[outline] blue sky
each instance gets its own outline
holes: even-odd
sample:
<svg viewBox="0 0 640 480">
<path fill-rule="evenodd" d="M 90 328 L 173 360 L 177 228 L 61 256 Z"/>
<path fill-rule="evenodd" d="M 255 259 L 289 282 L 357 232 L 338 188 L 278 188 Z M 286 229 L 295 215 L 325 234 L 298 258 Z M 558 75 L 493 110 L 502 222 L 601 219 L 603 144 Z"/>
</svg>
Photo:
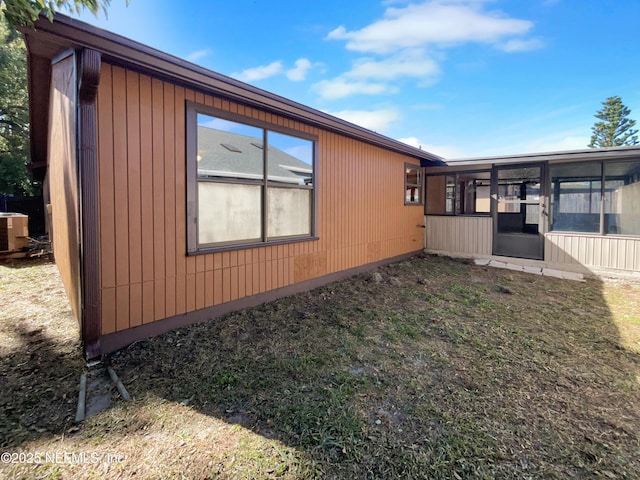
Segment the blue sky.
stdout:
<svg viewBox="0 0 640 480">
<path fill-rule="evenodd" d="M 440 0 L 408 2 L 401 0 L 364 1 L 358 0 L 288 1 L 264 0 L 202 1 L 132 0 L 127 7 L 124 0 L 112 0 L 107 17 L 82 14 L 83 20 L 184 59 L 443 156 L 454 158 L 578 149 L 587 148 L 595 115 L 604 99 L 617 94 L 632 111 L 631 116 L 640 125 L 640 36 L 637 24 L 640 13 L 639 0 Z"/>
</svg>

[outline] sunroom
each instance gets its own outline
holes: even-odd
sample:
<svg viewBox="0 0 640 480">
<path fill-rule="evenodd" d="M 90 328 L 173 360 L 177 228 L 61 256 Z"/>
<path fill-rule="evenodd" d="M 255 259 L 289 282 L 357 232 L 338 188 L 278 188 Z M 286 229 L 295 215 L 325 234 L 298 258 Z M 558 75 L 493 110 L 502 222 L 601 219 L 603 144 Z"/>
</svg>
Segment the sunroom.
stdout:
<svg viewBox="0 0 640 480">
<path fill-rule="evenodd" d="M 448 161 L 446 167 L 429 168 L 426 173 L 425 244 L 427 252 L 467 257 L 496 259 L 515 264 L 554 268 L 585 273 L 604 271 L 640 273 L 640 147 L 620 147 L 616 148 L 522 155 Z"/>
</svg>

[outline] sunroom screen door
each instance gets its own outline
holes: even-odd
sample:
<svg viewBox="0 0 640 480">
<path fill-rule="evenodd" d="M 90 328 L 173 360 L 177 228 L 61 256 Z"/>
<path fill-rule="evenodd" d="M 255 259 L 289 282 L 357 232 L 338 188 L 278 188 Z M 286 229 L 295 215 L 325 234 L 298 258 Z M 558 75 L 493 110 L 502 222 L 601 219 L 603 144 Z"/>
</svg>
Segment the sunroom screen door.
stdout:
<svg viewBox="0 0 640 480">
<path fill-rule="evenodd" d="M 542 232 L 543 194 L 541 187 L 542 165 L 534 166 L 510 167 L 497 167 L 492 176 L 492 207 L 494 223 L 493 255 L 543 260 L 544 237 Z"/>
</svg>

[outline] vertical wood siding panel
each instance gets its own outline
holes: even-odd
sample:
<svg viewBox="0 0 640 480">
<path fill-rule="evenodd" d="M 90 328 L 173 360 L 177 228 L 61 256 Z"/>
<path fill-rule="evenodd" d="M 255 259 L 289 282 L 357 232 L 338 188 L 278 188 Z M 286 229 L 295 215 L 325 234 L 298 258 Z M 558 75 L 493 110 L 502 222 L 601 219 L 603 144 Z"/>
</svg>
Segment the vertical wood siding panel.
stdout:
<svg viewBox="0 0 640 480">
<path fill-rule="evenodd" d="M 164 114 L 163 110 L 164 98 L 163 86 L 160 80 L 152 79 L 151 86 L 152 115 L 151 119 L 152 127 L 152 182 L 154 202 L 153 211 L 153 231 L 154 273 L 155 278 L 154 291 L 154 318 L 158 320 L 164 318 L 166 314 L 165 260 L 167 253 L 165 241 L 165 233 L 168 227 L 165 223 L 165 205 L 163 198 L 165 193 L 165 156 L 163 140 L 164 130 Z"/>
<path fill-rule="evenodd" d="M 247 256 L 247 262 L 245 268 L 245 291 L 247 296 L 250 296 L 254 294 L 253 283 L 254 265 L 251 261 L 252 256 Z"/>
<path fill-rule="evenodd" d="M 130 296 L 130 314 L 129 326 L 132 327 L 138 326 L 142 324 L 142 315 L 143 311 L 142 300 L 142 283 L 132 283 L 129 290 Z"/>
<path fill-rule="evenodd" d="M 213 259 L 214 264 L 213 268 L 216 269 L 221 269 L 222 267 L 222 253 L 219 252 L 214 254 L 214 261 Z"/>
<path fill-rule="evenodd" d="M 327 148 L 327 159 L 330 166 L 328 177 L 325 182 L 330 185 L 331 193 L 326 209 L 327 214 L 329 218 L 330 238 L 330 247 L 333 257 L 331 272 L 336 272 L 339 268 L 338 246 L 337 235 L 340 219 L 338 210 L 333 207 L 338 204 L 339 173 L 338 169 L 339 161 L 336 157 L 336 150 L 335 146 L 336 140 L 336 136 L 332 134 L 327 134 L 329 140 Z"/>
<path fill-rule="evenodd" d="M 112 101 L 113 95 L 110 64 L 103 64 L 97 100 L 98 132 L 99 186 L 100 236 L 101 306 L 102 310 L 101 317 L 103 334 L 108 334 L 116 331 L 116 293 L 115 289 L 116 281 L 115 236 L 115 209 L 113 157 L 112 110 Z"/>
<path fill-rule="evenodd" d="M 140 115 L 139 78 L 137 73 L 127 70 L 125 75 L 126 79 L 127 112 L 126 119 L 127 133 L 126 137 L 128 180 L 127 188 L 128 192 L 129 238 L 129 255 L 130 283 L 139 284 L 142 280 L 142 240 L 141 217 L 141 197 L 140 193 L 141 183 L 140 167 L 141 163 L 140 152 Z M 135 314 L 132 310 L 132 325 L 140 325 L 141 318 L 136 309 Z M 141 307 L 141 303 L 132 301 L 132 306 L 136 308 Z M 138 293 L 137 286 L 134 293 Z"/>
<path fill-rule="evenodd" d="M 142 310 L 142 323 L 149 323 L 154 321 L 154 308 L 155 296 L 154 281 L 147 281 L 142 284 L 142 303 L 143 301 Z"/>
<path fill-rule="evenodd" d="M 325 200 L 324 211 L 327 218 L 328 242 L 328 246 L 331 256 L 330 272 L 335 272 L 338 268 L 336 231 L 337 227 L 337 214 L 332 208 L 334 204 L 337 204 L 337 191 L 336 172 L 337 170 L 334 149 L 335 135 L 325 132 L 326 144 L 325 149 L 326 153 L 325 158 L 325 169 L 324 186 L 330 191 Z"/>
<path fill-rule="evenodd" d="M 230 292 L 229 300 L 232 301 L 238 299 L 239 295 L 238 293 L 239 289 L 238 285 L 239 281 L 238 274 L 238 269 L 237 265 L 229 268 L 229 294 Z"/>
<path fill-rule="evenodd" d="M 165 283 L 165 303 L 167 310 L 167 317 L 175 315 L 176 307 L 176 277 L 167 277 Z"/>
<path fill-rule="evenodd" d="M 246 287 L 246 266 L 244 262 L 244 257 L 243 255 L 242 263 L 238 265 L 238 298 L 243 298 L 247 296 Z"/>
<path fill-rule="evenodd" d="M 222 286 L 223 282 L 223 278 L 222 269 L 215 269 L 214 272 L 214 304 L 217 305 L 223 303 L 223 290 Z"/>
<path fill-rule="evenodd" d="M 347 206 L 347 218 L 348 246 L 347 250 L 348 254 L 348 268 L 352 268 L 356 262 L 356 252 L 355 245 L 357 245 L 358 235 L 356 231 L 357 217 L 359 210 L 359 206 L 354 200 L 355 192 L 354 185 L 355 173 L 358 168 L 358 158 L 357 143 L 350 146 L 351 153 L 349 161 L 347 163 L 348 167 L 348 173 L 345 179 L 345 189 L 348 201 Z"/>
<path fill-rule="evenodd" d="M 175 218 L 176 218 L 174 239 L 175 243 L 176 267 L 176 314 L 181 314 L 187 312 L 187 294 L 185 278 L 187 270 L 186 243 L 186 201 L 185 197 L 186 185 L 186 170 L 185 147 L 186 143 L 184 119 L 185 119 L 184 102 L 175 104 L 175 112 L 176 117 L 175 128 L 175 181 L 174 181 L 176 196 L 175 197 Z M 194 92 L 190 90 L 184 90 L 184 100 L 189 100 L 193 101 L 195 99 Z M 192 257 L 191 260 L 196 261 Z"/>
<path fill-rule="evenodd" d="M 272 283 L 273 277 L 273 261 L 269 259 L 265 261 L 264 265 L 265 269 L 265 284 L 264 291 L 269 291 L 273 289 Z"/>
<path fill-rule="evenodd" d="M 231 275 L 230 268 L 223 268 L 222 273 L 222 302 L 225 303 L 229 302 L 231 298 Z"/>
<path fill-rule="evenodd" d="M 214 305 L 214 274 L 213 270 L 207 270 L 205 273 L 205 306 L 210 307 Z"/>
<path fill-rule="evenodd" d="M 101 289 L 102 327 L 102 334 L 106 335 L 116 331 L 116 288 L 110 287 Z"/>
<path fill-rule="evenodd" d="M 200 309 L 204 308 L 205 304 L 205 274 L 204 270 L 203 270 L 196 273 L 195 277 L 196 285 L 196 301 L 195 308 Z"/>
<path fill-rule="evenodd" d="M 166 316 L 172 316 L 177 314 L 176 295 L 176 200 L 176 188 L 174 179 L 176 174 L 174 144 L 174 126 L 175 122 L 174 113 L 175 91 L 173 86 L 165 82 L 163 92 L 164 126 L 164 185 L 164 201 L 165 221 L 164 226 L 165 250 L 166 254 L 165 261 L 167 283 L 166 284 Z M 180 278 L 180 283 L 184 285 L 184 278 Z"/>
<path fill-rule="evenodd" d="M 349 206 L 345 200 L 346 195 L 345 186 L 345 179 L 347 176 L 349 161 L 347 152 L 344 146 L 345 139 L 339 137 L 336 148 L 340 153 L 339 155 L 335 155 L 339 158 L 339 178 L 337 182 L 339 186 L 340 212 L 339 217 L 340 221 L 339 226 L 339 230 L 342 234 L 342 238 L 338 242 L 338 246 L 340 253 L 340 259 L 338 267 L 341 270 L 345 269 L 347 265 L 347 255 L 345 247 L 345 241 L 347 237 L 347 231 L 348 227 L 347 220 L 348 208 Z"/>
<path fill-rule="evenodd" d="M 266 289 L 266 261 L 261 258 L 259 263 L 258 264 L 258 293 L 263 293 Z"/>
<path fill-rule="evenodd" d="M 259 263 L 255 261 L 255 255 L 254 257 L 254 261 L 252 264 L 252 276 L 253 274 L 252 283 L 252 290 L 254 295 L 260 293 L 260 267 Z"/>
<path fill-rule="evenodd" d="M 153 155 L 152 132 L 152 105 L 151 80 L 148 76 L 140 75 L 140 114 L 141 168 L 141 209 L 142 253 L 142 275 L 143 281 L 148 282 L 154 280 L 154 255 L 153 222 L 154 208 L 153 181 Z"/>
<path fill-rule="evenodd" d="M 130 308 L 129 301 L 130 303 L 129 285 L 125 285 L 123 286 L 118 286 L 116 290 L 116 331 L 120 331 L 129 328 L 129 316 Z"/>
<path fill-rule="evenodd" d="M 152 123 L 153 101 L 151 87 L 151 80 L 148 76 L 140 75 L 140 171 L 142 222 L 142 303 L 142 323 L 149 323 L 154 321 L 156 317 L 155 310 L 156 303 L 155 290 L 155 266 L 153 228 L 153 209 L 155 201 L 153 185 L 153 127 Z"/>
<path fill-rule="evenodd" d="M 173 285 L 175 289 L 175 277 L 169 279 L 163 278 L 153 281 L 154 289 L 154 320 L 165 318 L 170 316 L 168 311 L 166 310 L 166 306 L 172 303 L 175 303 L 175 292 L 170 291 L 169 285 Z"/>
<path fill-rule="evenodd" d="M 101 288 L 116 287 L 115 232 L 115 216 L 113 139 L 112 129 L 113 125 L 112 114 L 112 100 L 113 96 L 110 65 L 103 64 L 97 101 L 98 121 L 99 188 L 100 216 L 100 228 Z M 106 317 L 102 314 L 103 333 L 115 331 L 115 317 Z M 115 291 L 113 297 L 115 303 Z"/>
<path fill-rule="evenodd" d="M 200 255 L 196 257 L 196 272 L 201 272 L 205 271 L 205 260 L 206 262 L 205 256 L 201 255 Z"/>
<path fill-rule="evenodd" d="M 115 240 L 116 270 L 116 285 L 128 285 L 130 281 L 129 274 L 129 218 L 127 213 L 128 209 L 127 146 L 126 103 L 126 84 L 125 71 L 118 67 L 113 67 L 112 72 L 113 96 L 113 121 L 112 126 L 113 136 L 114 170 L 115 218 Z M 124 321 L 122 312 L 119 308 L 118 331 L 122 328 L 128 328 L 128 319 Z"/>
<path fill-rule="evenodd" d="M 196 274 L 194 273 L 192 274 L 187 274 L 186 279 L 185 286 L 187 291 L 192 293 L 186 297 L 186 305 L 185 307 L 186 311 L 194 311 L 196 308 Z M 177 293 L 181 293 L 179 289 Z"/>
</svg>

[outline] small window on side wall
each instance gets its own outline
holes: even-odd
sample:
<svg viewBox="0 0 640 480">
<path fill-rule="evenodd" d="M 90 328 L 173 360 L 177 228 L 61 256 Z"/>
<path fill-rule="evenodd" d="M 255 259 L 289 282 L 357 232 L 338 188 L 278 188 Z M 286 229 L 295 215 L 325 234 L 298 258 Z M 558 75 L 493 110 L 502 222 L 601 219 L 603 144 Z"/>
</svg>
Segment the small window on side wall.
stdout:
<svg viewBox="0 0 640 480">
<path fill-rule="evenodd" d="M 409 164 L 405 164 L 405 205 L 422 205 L 423 201 L 423 197 L 422 192 L 423 192 L 421 167 Z"/>
</svg>

